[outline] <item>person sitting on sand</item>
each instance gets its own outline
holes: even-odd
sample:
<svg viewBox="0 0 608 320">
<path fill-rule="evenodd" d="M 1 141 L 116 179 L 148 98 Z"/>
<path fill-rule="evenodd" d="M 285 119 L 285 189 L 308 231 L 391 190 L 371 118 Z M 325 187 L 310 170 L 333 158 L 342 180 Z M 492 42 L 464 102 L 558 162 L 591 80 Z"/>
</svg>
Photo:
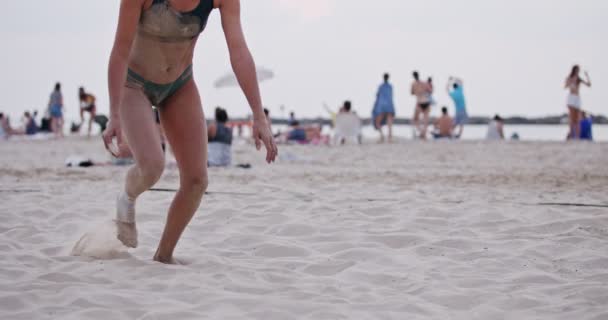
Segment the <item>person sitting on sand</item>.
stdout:
<svg viewBox="0 0 608 320">
<path fill-rule="evenodd" d="M 232 129 L 225 125 L 228 123 L 228 116 L 227 111 L 219 107 L 215 108 L 215 122 L 210 125 L 208 129 L 208 166 L 213 167 L 225 167 L 230 166 L 232 162 L 231 149 L 233 134 Z"/>
<path fill-rule="evenodd" d="M 27 111 L 25 112 L 24 113 L 24 120 L 25 134 L 28 135 L 34 135 L 38 133 L 39 129 L 36 123 L 34 117 L 30 114 L 31 113 Z"/>
<path fill-rule="evenodd" d="M 2 113 L 0 113 L 0 137 L 9 138 L 12 136 L 19 135 L 23 135 L 25 134 L 25 130 L 21 129 L 15 129 L 11 126 L 10 122 L 10 118 Z"/>
<path fill-rule="evenodd" d="M 434 124 L 436 132 L 432 135 L 437 139 L 446 138 L 452 138 L 453 130 L 453 119 L 449 116 L 447 107 L 443 107 L 441 111 L 442 111 L 442 115 L 436 120 Z"/>
<path fill-rule="evenodd" d="M 288 126 L 295 126 L 297 122 L 295 115 L 296 114 L 292 111 L 291 110 L 290 115 L 288 121 Z"/>
<path fill-rule="evenodd" d="M 592 126 L 592 117 L 587 114 L 587 113 L 583 111 L 581 112 L 582 116 L 582 120 L 580 122 L 580 139 L 582 140 L 593 141 Z"/>
<path fill-rule="evenodd" d="M 316 125 L 312 125 L 302 126 L 298 121 L 294 121 L 292 128 L 286 133 L 279 134 L 277 138 L 280 143 L 288 143 L 293 142 L 301 144 L 321 144 L 323 143 L 328 144 L 330 139 L 329 136 L 323 135 L 321 127 Z"/>
<path fill-rule="evenodd" d="M 81 128 L 84 121 L 84 114 L 86 111 L 90 115 L 88 123 L 87 136 L 90 136 L 92 124 L 95 118 L 96 114 L 96 100 L 95 96 L 89 93 L 86 93 L 84 88 L 80 86 L 79 91 L 80 113 L 80 117 L 81 121 L 79 127 Z"/>
<path fill-rule="evenodd" d="M 486 140 L 504 140 L 504 130 L 503 132 L 504 123 L 503 119 L 498 115 L 495 115 L 495 116 L 492 121 L 490 121 L 488 125 L 488 129 L 486 137 Z"/>
</svg>

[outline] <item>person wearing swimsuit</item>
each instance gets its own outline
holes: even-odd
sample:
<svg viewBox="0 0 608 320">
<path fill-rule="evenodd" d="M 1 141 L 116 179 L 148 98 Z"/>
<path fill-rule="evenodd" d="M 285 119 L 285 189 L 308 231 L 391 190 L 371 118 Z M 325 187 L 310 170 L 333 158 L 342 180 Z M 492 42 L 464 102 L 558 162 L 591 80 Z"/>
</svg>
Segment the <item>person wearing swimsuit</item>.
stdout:
<svg viewBox="0 0 608 320">
<path fill-rule="evenodd" d="M 569 90 L 569 93 L 567 99 L 567 104 L 569 112 L 569 120 L 570 130 L 568 135 L 568 139 L 579 139 L 580 135 L 580 127 L 582 102 L 580 96 L 580 85 L 581 83 L 591 88 L 591 82 L 588 73 L 585 72 L 586 81 L 580 77 L 580 67 L 576 64 L 572 69 L 570 74 L 565 81 L 565 88 Z"/>
<path fill-rule="evenodd" d="M 86 93 L 84 87 L 80 87 L 79 90 L 80 115 L 81 120 L 80 125 L 81 127 L 84 122 L 84 112 L 88 112 L 90 115 L 88 123 L 87 136 L 90 137 L 92 124 L 95 118 L 96 114 L 96 103 L 95 105 L 96 100 L 95 96 L 89 93 Z"/>
<path fill-rule="evenodd" d="M 430 84 L 420 81 L 420 77 L 418 72 L 414 71 L 412 75 L 414 80 L 411 86 L 411 94 L 416 97 L 416 104 L 414 118 L 414 128 L 418 131 L 420 139 L 426 139 L 426 135 L 428 128 L 429 122 L 429 118 L 431 102 L 430 98 L 433 92 L 433 90 Z M 422 113 L 422 126 L 419 120 Z"/>
<path fill-rule="evenodd" d="M 198 208 L 208 184 L 207 169 L 207 130 L 198 89 L 194 80 L 192 64 L 195 45 L 213 10 L 219 9 L 233 69 L 251 108 L 254 117 L 253 134 L 258 151 L 264 143 L 266 150 L 266 160 L 269 164 L 275 160 L 278 150 L 272 138 L 269 125 L 264 114 L 253 59 L 247 46 L 241 26 L 239 0 L 122 0 L 115 39 L 109 62 L 108 79 L 110 99 L 110 121 L 103 135 L 103 140 L 109 152 L 118 157 L 124 157 L 132 153 L 136 164 L 128 171 L 124 191 L 118 196 L 116 221 L 119 240 L 128 247 L 138 247 L 135 219 L 135 200 L 159 180 L 165 165 L 160 139 L 151 106 L 159 109 L 161 124 L 175 156 L 180 176 L 179 189 L 170 207 L 165 227 L 154 257 L 155 262 L 175 263 L 173 256 L 175 248 L 184 230 Z"/>
</svg>

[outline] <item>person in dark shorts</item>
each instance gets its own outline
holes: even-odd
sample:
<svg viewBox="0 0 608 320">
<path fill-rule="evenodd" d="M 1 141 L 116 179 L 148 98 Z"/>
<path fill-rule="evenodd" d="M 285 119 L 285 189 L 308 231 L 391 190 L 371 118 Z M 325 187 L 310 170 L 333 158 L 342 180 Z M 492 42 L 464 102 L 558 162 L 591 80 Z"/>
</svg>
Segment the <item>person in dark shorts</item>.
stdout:
<svg viewBox="0 0 608 320">
<path fill-rule="evenodd" d="M 426 139 L 426 134 L 428 129 L 430 108 L 431 104 L 432 86 L 427 82 L 420 81 L 420 77 L 418 72 L 414 70 L 413 75 L 414 80 L 411 86 L 411 94 L 416 97 L 416 104 L 414 118 L 414 126 L 417 131 L 416 136 L 422 139 Z M 422 114 L 422 125 L 420 122 L 420 117 Z"/>
<path fill-rule="evenodd" d="M 80 87 L 79 90 L 80 115 L 81 120 L 80 125 L 81 129 L 84 122 L 84 112 L 89 113 L 89 119 L 88 123 L 87 136 L 90 136 L 91 132 L 91 127 L 96 115 L 96 100 L 95 96 L 89 93 L 85 92 L 84 87 Z"/>
</svg>

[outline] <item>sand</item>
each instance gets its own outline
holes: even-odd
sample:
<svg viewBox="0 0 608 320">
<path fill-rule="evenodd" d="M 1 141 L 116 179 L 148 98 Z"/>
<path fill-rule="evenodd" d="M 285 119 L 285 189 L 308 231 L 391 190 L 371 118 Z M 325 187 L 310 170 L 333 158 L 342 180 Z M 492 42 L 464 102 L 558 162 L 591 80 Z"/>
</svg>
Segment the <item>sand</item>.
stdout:
<svg viewBox="0 0 608 320">
<path fill-rule="evenodd" d="M 334 147 L 283 146 L 281 160 L 272 166 L 263 165 L 263 156 L 244 144 L 235 145 L 234 161 L 253 164 L 253 169 L 211 169 L 209 193 L 179 245 L 175 255 L 187 265 L 169 266 L 151 262 L 172 195 L 164 192 L 146 193 L 138 202 L 139 249 L 127 250 L 115 242 L 111 220 L 114 204 L 126 167 L 65 168 L 63 164 L 68 155 L 85 155 L 98 160 L 106 160 L 100 139 L 70 138 L 64 141 L 0 142 L 0 319 L 517 319 L 608 319 L 608 208 L 538 205 L 553 202 L 608 205 L 608 144 L 565 143 L 401 142 L 395 144 Z M 106 250 L 104 259 L 70 255 L 75 244 L 84 235 Z M 173 188 L 179 183 L 176 168 L 167 169 L 158 187 Z"/>
</svg>

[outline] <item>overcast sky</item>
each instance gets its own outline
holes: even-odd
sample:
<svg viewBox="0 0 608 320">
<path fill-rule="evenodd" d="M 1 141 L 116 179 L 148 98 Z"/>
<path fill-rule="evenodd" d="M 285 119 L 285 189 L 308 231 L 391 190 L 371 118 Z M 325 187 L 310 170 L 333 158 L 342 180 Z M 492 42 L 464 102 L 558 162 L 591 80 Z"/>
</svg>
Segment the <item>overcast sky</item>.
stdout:
<svg viewBox="0 0 608 320">
<path fill-rule="evenodd" d="M 242 0 L 243 23 L 250 47 L 258 65 L 275 70 L 276 79 L 261 84 L 264 104 L 277 116 L 281 105 L 306 117 L 324 115 L 323 102 L 335 108 L 345 99 L 350 99 L 359 113 L 368 117 L 382 73 L 391 72 L 398 116 L 411 117 L 414 101 L 409 92 L 412 70 L 419 70 L 424 77 L 433 76 L 436 83 L 436 98 L 440 104 L 451 105 L 444 88 L 448 75 L 463 77 L 470 113 L 478 115 L 542 115 L 566 112 L 563 82 L 573 63 L 578 63 L 590 73 L 594 88 L 582 90 L 584 109 L 608 115 L 608 0 L 417 0 Z M 0 21 L 0 36 L 5 39 L 0 54 L 2 96 L 0 102 L 0 110 L 17 117 L 26 109 L 44 109 L 54 82 L 59 81 L 63 83 L 68 119 L 78 117 L 77 89 L 81 84 L 97 95 L 99 108 L 104 112 L 108 110 L 106 69 L 117 20 L 119 0 L 39 0 L 35 1 L 4 1 Z M 212 15 L 208 28 L 199 40 L 194 63 L 195 77 L 203 96 L 204 109 L 208 115 L 217 104 L 226 107 L 233 116 L 246 115 L 248 110 L 244 97 L 238 89 L 213 89 L 213 81 L 231 70 L 217 10 Z"/>
</svg>

